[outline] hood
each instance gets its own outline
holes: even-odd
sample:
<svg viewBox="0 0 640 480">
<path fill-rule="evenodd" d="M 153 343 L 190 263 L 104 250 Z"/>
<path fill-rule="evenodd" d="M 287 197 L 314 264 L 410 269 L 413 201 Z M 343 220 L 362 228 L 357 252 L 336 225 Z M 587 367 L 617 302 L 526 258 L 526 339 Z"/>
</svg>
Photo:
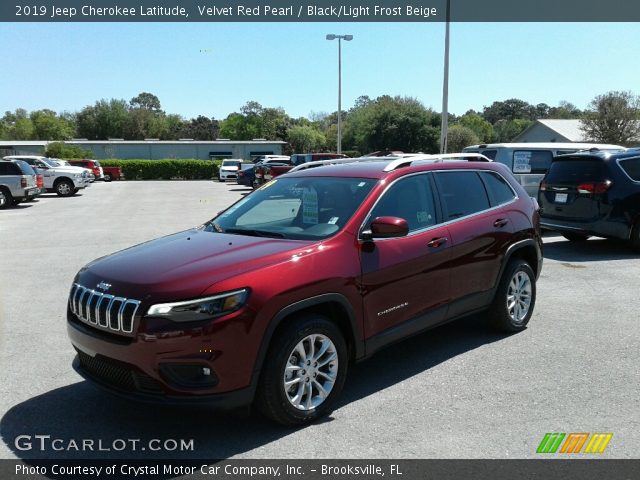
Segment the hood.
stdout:
<svg viewBox="0 0 640 480">
<path fill-rule="evenodd" d="M 95 260 L 81 270 L 76 281 L 89 288 L 95 288 L 98 283 L 105 282 L 113 285 L 107 293 L 128 298 L 134 298 L 147 302 L 171 301 L 198 297 L 205 290 L 212 285 L 233 276 L 283 261 L 296 252 L 306 249 L 314 242 L 245 236 L 209 232 L 193 229 L 147 242 Z"/>
<path fill-rule="evenodd" d="M 64 166 L 60 166 L 58 167 L 51 167 L 54 171 L 59 172 L 74 174 L 83 174 L 83 172 L 87 169 L 81 168 L 83 167 Z"/>
</svg>

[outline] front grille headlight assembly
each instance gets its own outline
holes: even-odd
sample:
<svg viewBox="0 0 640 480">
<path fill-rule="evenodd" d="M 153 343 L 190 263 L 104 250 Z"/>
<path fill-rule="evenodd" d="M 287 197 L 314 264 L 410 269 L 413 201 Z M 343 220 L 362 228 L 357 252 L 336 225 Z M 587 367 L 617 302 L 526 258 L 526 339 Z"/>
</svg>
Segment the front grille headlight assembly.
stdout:
<svg viewBox="0 0 640 480">
<path fill-rule="evenodd" d="M 237 311 L 245 305 L 248 299 L 249 293 L 249 289 L 241 289 L 208 297 L 186 301 L 158 304 L 152 305 L 148 310 L 146 315 L 150 316 L 164 318 L 177 322 L 190 322 L 206 320 L 216 318 Z"/>
</svg>

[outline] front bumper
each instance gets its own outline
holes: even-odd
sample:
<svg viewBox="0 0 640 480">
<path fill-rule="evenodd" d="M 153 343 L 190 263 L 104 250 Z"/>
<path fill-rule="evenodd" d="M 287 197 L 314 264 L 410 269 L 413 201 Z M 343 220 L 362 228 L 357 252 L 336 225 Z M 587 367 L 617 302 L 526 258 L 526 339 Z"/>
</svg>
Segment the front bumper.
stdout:
<svg viewBox="0 0 640 480">
<path fill-rule="evenodd" d="M 137 386 L 136 390 L 129 390 L 125 388 L 119 388 L 111 382 L 106 381 L 93 373 L 83 365 L 81 358 L 87 354 L 79 350 L 71 365 L 79 375 L 99 388 L 119 397 L 138 402 L 162 405 L 203 405 L 223 410 L 229 410 L 250 405 L 254 395 L 254 389 L 250 387 L 230 392 L 194 397 L 178 396 L 159 394 L 149 379 L 139 375 L 133 376 L 131 381 Z M 124 367 L 119 372 L 126 375 Z"/>
</svg>

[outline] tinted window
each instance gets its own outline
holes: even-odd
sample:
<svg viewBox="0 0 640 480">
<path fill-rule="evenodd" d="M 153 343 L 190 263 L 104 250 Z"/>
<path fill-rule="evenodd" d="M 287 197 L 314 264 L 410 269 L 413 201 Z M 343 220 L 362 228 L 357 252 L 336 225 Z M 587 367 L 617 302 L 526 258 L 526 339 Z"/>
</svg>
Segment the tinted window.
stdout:
<svg viewBox="0 0 640 480">
<path fill-rule="evenodd" d="M 15 163 L 19 168 L 21 171 L 23 175 L 35 175 L 36 173 L 32 167 L 27 163 L 21 160 L 17 160 Z"/>
<path fill-rule="evenodd" d="M 557 160 L 552 163 L 546 178 L 546 183 L 557 184 L 575 184 L 592 181 L 599 181 L 603 179 L 604 175 L 604 165 L 602 161 L 598 159 L 593 159 L 580 158 L 576 159 L 571 159 Z"/>
<path fill-rule="evenodd" d="M 377 217 L 389 216 L 404 218 L 409 224 L 409 231 L 419 230 L 437 224 L 437 219 L 433 194 L 428 174 L 410 176 L 398 181 L 389 188 L 374 208 L 369 219 L 369 223 Z"/>
<path fill-rule="evenodd" d="M 0 161 L 0 175 L 21 175 L 21 172 L 19 172 L 17 167 L 11 162 L 4 161 Z"/>
<path fill-rule="evenodd" d="M 634 158 L 632 159 L 620 160 L 619 164 L 629 177 L 630 177 L 635 181 L 640 181 L 640 158 Z"/>
<path fill-rule="evenodd" d="M 485 150 L 481 152 L 484 155 L 492 160 L 495 160 L 497 154 L 497 150 L 493 149 L 489 150 Z"/>
<path fill-rule="evenodd" d="M 518 150 L 513 153 L 513 172 L 523 174 L 543 174 L 547 172 L 551 164 L 553 157 L 551 150 Z"/>
<path fill-rule="evenodd" d="M 494 172 L 481 172 L 480 174 L 485 183 L 491 201 L 491 205 L 495 206 L 511 202 L 516 196 L 513 190 L 506 180 L 500 175 Z"/>
<path fill-rule="evenodd" d="M 456 171 L 454 172 L 439 172 L 435 173 L 441 200 L 443 205 L 445 222 L 491 208 L 484 185 L 476 172 L 470 171 Z"/>
</svg>

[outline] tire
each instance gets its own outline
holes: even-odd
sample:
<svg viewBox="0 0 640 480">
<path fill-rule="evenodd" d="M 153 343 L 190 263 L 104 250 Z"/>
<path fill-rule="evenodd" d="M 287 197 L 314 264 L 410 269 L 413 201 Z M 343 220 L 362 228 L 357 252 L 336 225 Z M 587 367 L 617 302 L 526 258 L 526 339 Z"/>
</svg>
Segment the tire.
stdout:
<svg viewBox="0 0 640 480">
<path fill-rule="evenodd" d="M 55 183 L 54 188 L 57 195 L 63 197 L 69 197 L 75 194 L 75 188 L 73 184 L 70 180 L 66 179 L 62 179 Z"/>
<path fill-rule="evenodd" d="M 111 182 L 113 179 L 111 174 L 109 173 L 105 174 L 104 175 L 104 181 L 107 182 Z"/>
<path fill-rule="evenodd" d="M 225 180 L 220 177 L 218 179 L 219 182 L 224 182 Z"/>
<path fill-rule="evenodd" d="M 8 208 L 13 205 L 14 201 L 12 196 L 11 193 L 3 188 L 0 188 L 0 209 L 4 209 Z"/>
<path fill-rule="evenodd" d="M 631 245 L 635 250 L 640 251 L 640 220 L 638 220 L 634 225 L 634 226 L 631 231 L 631 238 L 630 236 Z"/>
<path fill-rule="evenodd" d="M 532 315 L 535 306 L 536 294 L 536 278 L 531 266 L 523 260 L 516 259 L 509 262 L 502 276 L 492 304 L 489 310 L 489 319 L 494 327 L 502 331 L 511 332 L 517 332 L 525 329 Z M 512 303 L 512 297 L 516 297 L 517 301 Z"/>
<path fill-rule="evenodd" d="M 589 239 L 590 237 L 591 236 L 585 234 L 571 233 L 566 233 L 566 232 L 561 235 L 566 239 L 572 242 L 583 242 Z"/>
<path fill-rule="evenodd" d="M 256 398 L 257 407 L 268 417 L 282 425 L 297 426 L 307 424 L 331 412 L 344 384 L 349 360 L 347 346 L 342 333 L 335 323 L 320 315 L 310 315 L 294 319 L 274 338 L 264 363 Z M 289 389 L 285 391 L 285 375 L 292 383 Z M 305 362 L 303 354 L 311 356 Z M 323 348 L 324 352 L 320 356 L 316 356 Z"/>
</svg>

